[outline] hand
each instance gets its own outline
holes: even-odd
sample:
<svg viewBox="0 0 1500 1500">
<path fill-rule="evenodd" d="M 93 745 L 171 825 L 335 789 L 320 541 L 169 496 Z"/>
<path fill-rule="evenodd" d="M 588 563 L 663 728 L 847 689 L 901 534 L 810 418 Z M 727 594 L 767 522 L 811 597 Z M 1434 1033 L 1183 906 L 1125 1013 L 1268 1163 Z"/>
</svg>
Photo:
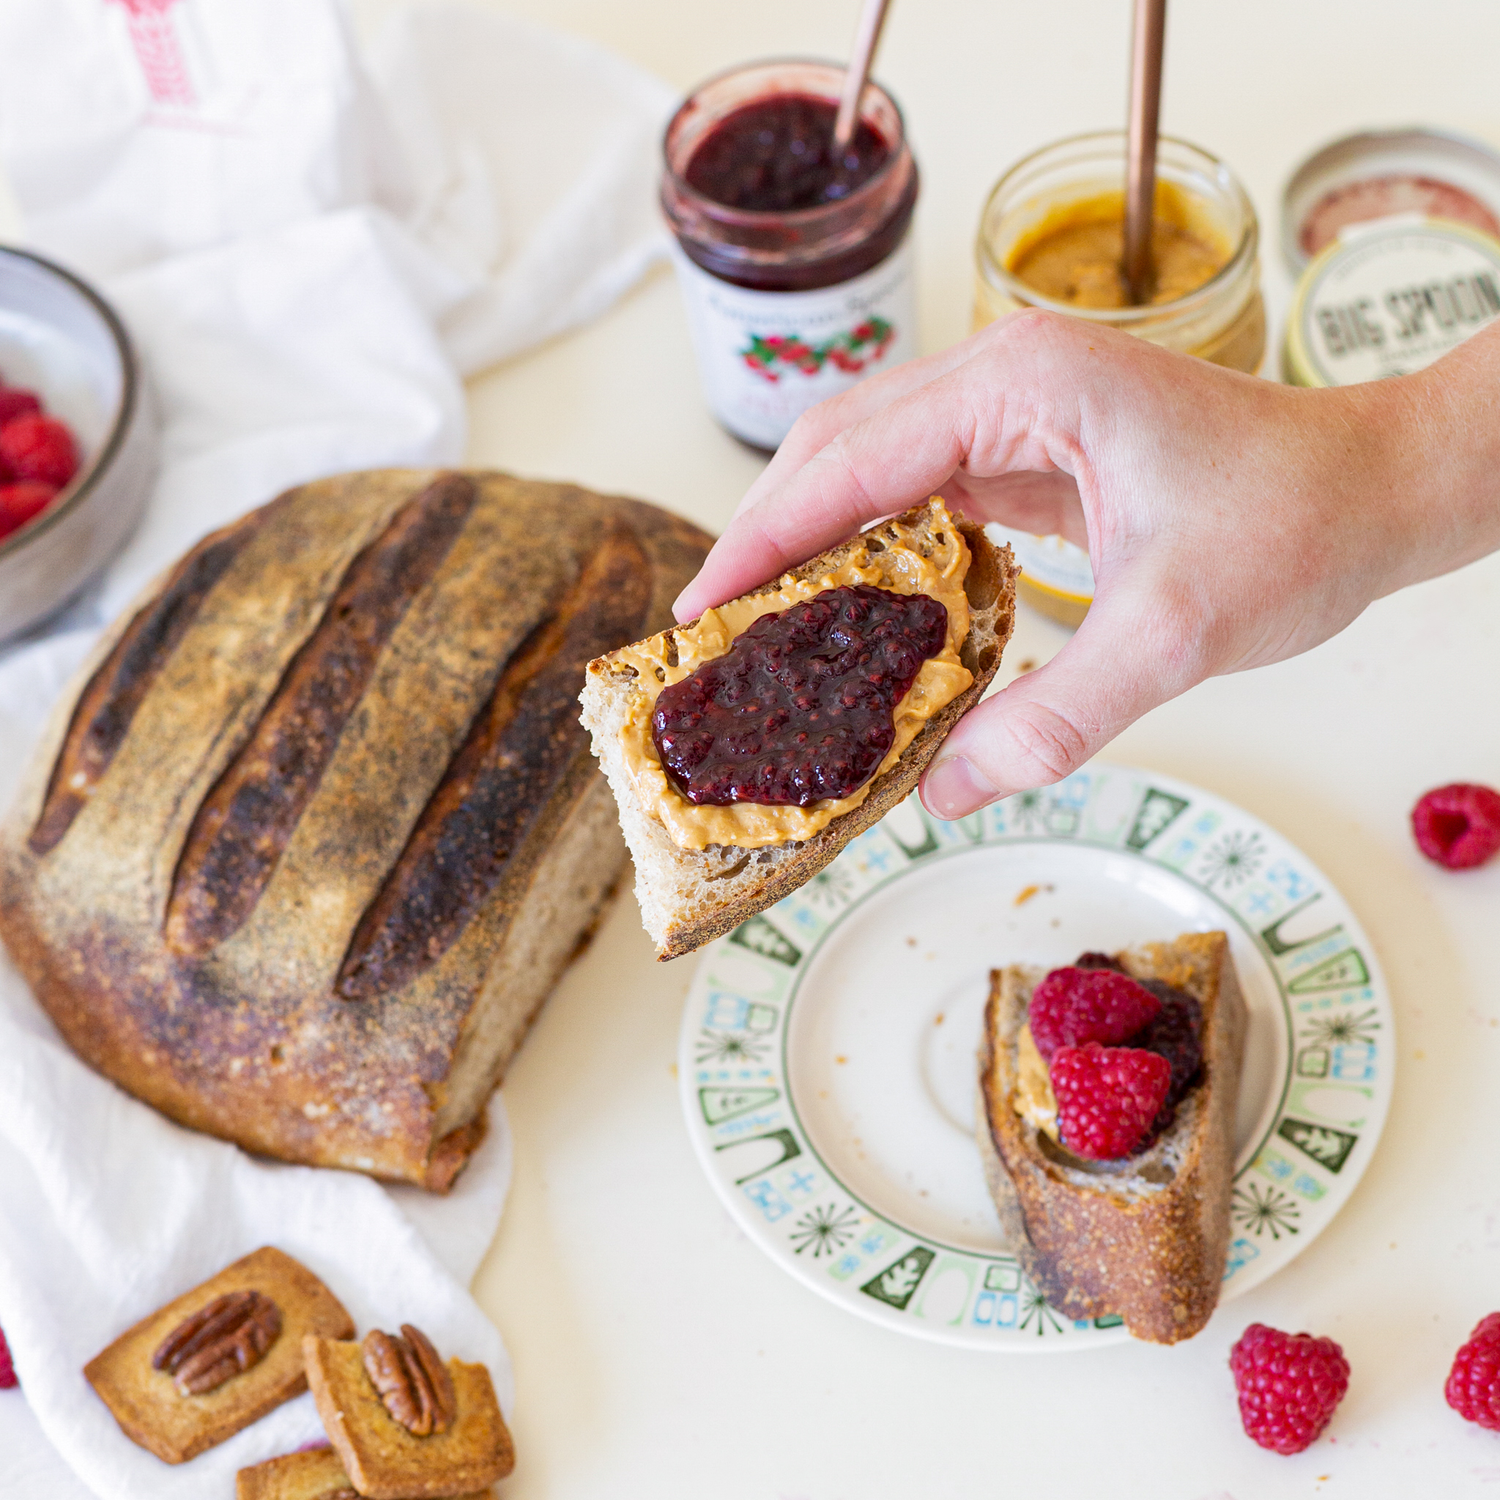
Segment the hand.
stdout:
<svg viewBox="0 0 1500 1500">
<path fill-rule="evenodd" d="M 1052 661 L 971 710 L 950 734 L 923 780 L 922 799 L 936 816 L 954 819 L 1007 794 L 1064 778 L 1140 715 L 1211 676 L 1280 661 L 1328 639 L 1384 593 L 1476 558 L 1500 543 L 1500 510 L 1491 491 L 1500 445 L 1485 414 L 1500 380 L 1500 324 L 1489 328 L 1423 373 L 1335 391 L 1302 391 L 1229 371 L 1061 316 L 1027 311 L 1002 320 L 948 351 L 895 368 L 808 412 L 796 425 L 675 607 L 679 620 L 748 590 L 874 521 L 937 493 L 973 519 L 1064 537 L 1089 550 L 1096 596 L 1084 624 Z"/>
</svg>

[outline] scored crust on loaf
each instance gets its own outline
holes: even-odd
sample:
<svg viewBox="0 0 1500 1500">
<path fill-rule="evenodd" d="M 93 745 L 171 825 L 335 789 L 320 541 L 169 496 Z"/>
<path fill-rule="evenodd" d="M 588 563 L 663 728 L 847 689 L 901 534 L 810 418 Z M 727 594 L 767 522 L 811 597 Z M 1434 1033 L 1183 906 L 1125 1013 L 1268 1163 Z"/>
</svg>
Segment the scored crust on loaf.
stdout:
<svg viewBox="0 0 1500 1500">
<path fill-rule="evenodd" d="M 628 858 L 607 791 L 575 713 L 587 661 L 671 620 L 671 603 L 704 560 L 712 538 L 687 522 L 641 502 L 498 474 L 381 469 L 304 484 L 199 543 L 116 621 L 60 700 L 0 834 L 0 935 L 42 1004 L 87 1063 L 178 1121 L 280 1159 L 349 1168 L 444 1191 L 483 1137 L 486 1101 L 547 994 L 596 924 Z"/>
<path fill-rule="evenodd" d="M 1246 1021 L 1243 996 L 1223 932 L 1184 934 L 1171 943 L 1144 944 L 1115 956 L 1135 978 L 1162 980 L 1198 1000 L 1202 1008 L 1203 1078 L 1179 1104 L 1172 1125 L 1152 1147 L 1122 1163 L 1082 1163 L 1016 1112 L 1017 1038 L 1027 1015 L 1031 992 L 1048 970 L 1022 965 L 993 971 L 980 1054 L 980 1106 L 977 1133 L 988 1185 L 1010 1247 L 1048 1301 L 1069 1318 L 1122 1317 L 1133 1336 L 1153 1342 L 1173 1343 L 1199 1332 L 1217 1305 L 1230 1235 L 1229 1208 L 1235 1156 L 1234 1127 Z"/>
<path fill-rule="evenodd" d="M 995 547 L 978 524 L 953 518 L 972 555 L 964 586 L 971 610 L 970 629 L 959 655 L 974 679 L 972 685 L 931 718 L 890 770 L 876 778 L 866 799 L 804 842 L 754 849 L 717 845 L 701 850 L 682 849 L 639 802 L 625 763 L 621 735 L 637 692 L 633 672 L 608 655 L 590 663 L 582 696 L 583 720 L 619 808 L 620 821 L 635 866 L 637 895 L 645 928 L 656 944 L 659 961 L 678 957 L 719 936 L 806 883 L 852 839 L 881 818 L 908 795 L 954 723 L 977 702 L 997 671 L 1013 626 L 1015 565 L 1009 547 Z M 894 523 L 914 529 L 919 547 L 936 523 L 932 510 L 923 504 L 873 528 L 782 574 L 801 581 L 836 568 L 869 539 Z M 779 577 L 745 595 L 751 597 L 777 590 Z"/>
</svg>

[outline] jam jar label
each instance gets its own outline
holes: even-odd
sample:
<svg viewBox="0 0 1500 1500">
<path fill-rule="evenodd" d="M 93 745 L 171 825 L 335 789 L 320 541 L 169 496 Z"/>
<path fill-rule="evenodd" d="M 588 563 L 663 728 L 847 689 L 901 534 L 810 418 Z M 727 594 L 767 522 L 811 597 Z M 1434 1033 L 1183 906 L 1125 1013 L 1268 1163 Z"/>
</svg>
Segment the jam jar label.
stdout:
<svg viewBox="0 0 1500 1500">
<path fill-rule="evenodd" d="M 1287 353 L 1289 374 L 1297 383 L 1318 386 L 1342 386 L 1423 369 L 1500 314 L 1500 241 L 1456 224 L 1407 218 L 1349 230 L 1308 268 L 1294 308 Z"/>
<path fill-rule="evenodd" d="M 673 246 L 704 392 L 714 413 L 726 428 L 752 445 L 775 449 L 803 411 L 861 380 L 913 356 L 915 349 L 915 308 L 912 241 L 908 233 L 901 245 L 876 267 L 849 281 L 812 291 L 766 292 L 737 287 L 703 270 Z"/>
</svg>

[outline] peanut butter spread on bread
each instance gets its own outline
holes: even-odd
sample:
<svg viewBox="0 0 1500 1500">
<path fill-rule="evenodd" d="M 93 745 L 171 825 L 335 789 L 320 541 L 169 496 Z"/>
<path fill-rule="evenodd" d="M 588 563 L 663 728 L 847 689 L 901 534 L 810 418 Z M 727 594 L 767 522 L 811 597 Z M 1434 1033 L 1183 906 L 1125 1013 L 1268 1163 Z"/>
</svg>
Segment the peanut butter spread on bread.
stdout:
<svg viewBox="0 0 1500 1500">
<path fill-rule="evenodd" d="M 636 671 L 640 691 L 621 731 L 622 754 L 637 797 L 681 849 L 700 850 L 712 844 L 754 848 L 808 840 L 837 817 L 861 805 L 877 778 L 894 766 L 928 720 L 969 687 L 974 678 L 960 660 L 959 650 L 970 629 L 970 611 L 964 587 L 971 554 L 940 497 L 929 502 L 937 528 L 933 545 L 916 546 L 913 528 L 892 522 L 824 575 L 800 580 L 786 574 L 775 587 L 708 610 L 689 626 L 670 629 L 618 652 L 618 660 Z M 828 589 L 862 584 L 902 594 L 924 594 L 946 606 L 948 635 L 939 654 L 927 660 L 894 713 L 895 740 L 873 777 L 850 796 L 804 807 L 743 802 L 727 806 L 694 805 L 668 779 L 651 738 L 652 711 L 661 688 L 690 676 L 700 665 L 726 653 L 735 639 L 761 616 L 779 612 Z"/>
<path fill-rule="evenodd" d="M 1013 1103 L 1016 1113 L 1036 1128 L 1058 1142 L 1057 1105 L 1047 1066 L 1036 1045 L 1029 1024 L 1023 1023 L 1017 1035 L 1017 1074 Z"/>
</svg>

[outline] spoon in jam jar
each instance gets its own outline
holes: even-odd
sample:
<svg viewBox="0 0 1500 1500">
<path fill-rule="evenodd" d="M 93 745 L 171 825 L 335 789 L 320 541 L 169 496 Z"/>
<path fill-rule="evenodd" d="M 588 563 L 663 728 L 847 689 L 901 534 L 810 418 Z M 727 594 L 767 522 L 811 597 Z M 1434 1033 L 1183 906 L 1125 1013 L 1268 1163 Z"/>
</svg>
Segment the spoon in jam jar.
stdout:
<svg viewBox="0 0 1500 1500">
<path fill-rule="evenodd" d="M 848 151 L 854 137 L 858 121 L 860 105 L 888 8 L 889 0 L 865 0 L 859 20 L 833 133 L 832 156 L 838 162 Z"/>
</svg>

